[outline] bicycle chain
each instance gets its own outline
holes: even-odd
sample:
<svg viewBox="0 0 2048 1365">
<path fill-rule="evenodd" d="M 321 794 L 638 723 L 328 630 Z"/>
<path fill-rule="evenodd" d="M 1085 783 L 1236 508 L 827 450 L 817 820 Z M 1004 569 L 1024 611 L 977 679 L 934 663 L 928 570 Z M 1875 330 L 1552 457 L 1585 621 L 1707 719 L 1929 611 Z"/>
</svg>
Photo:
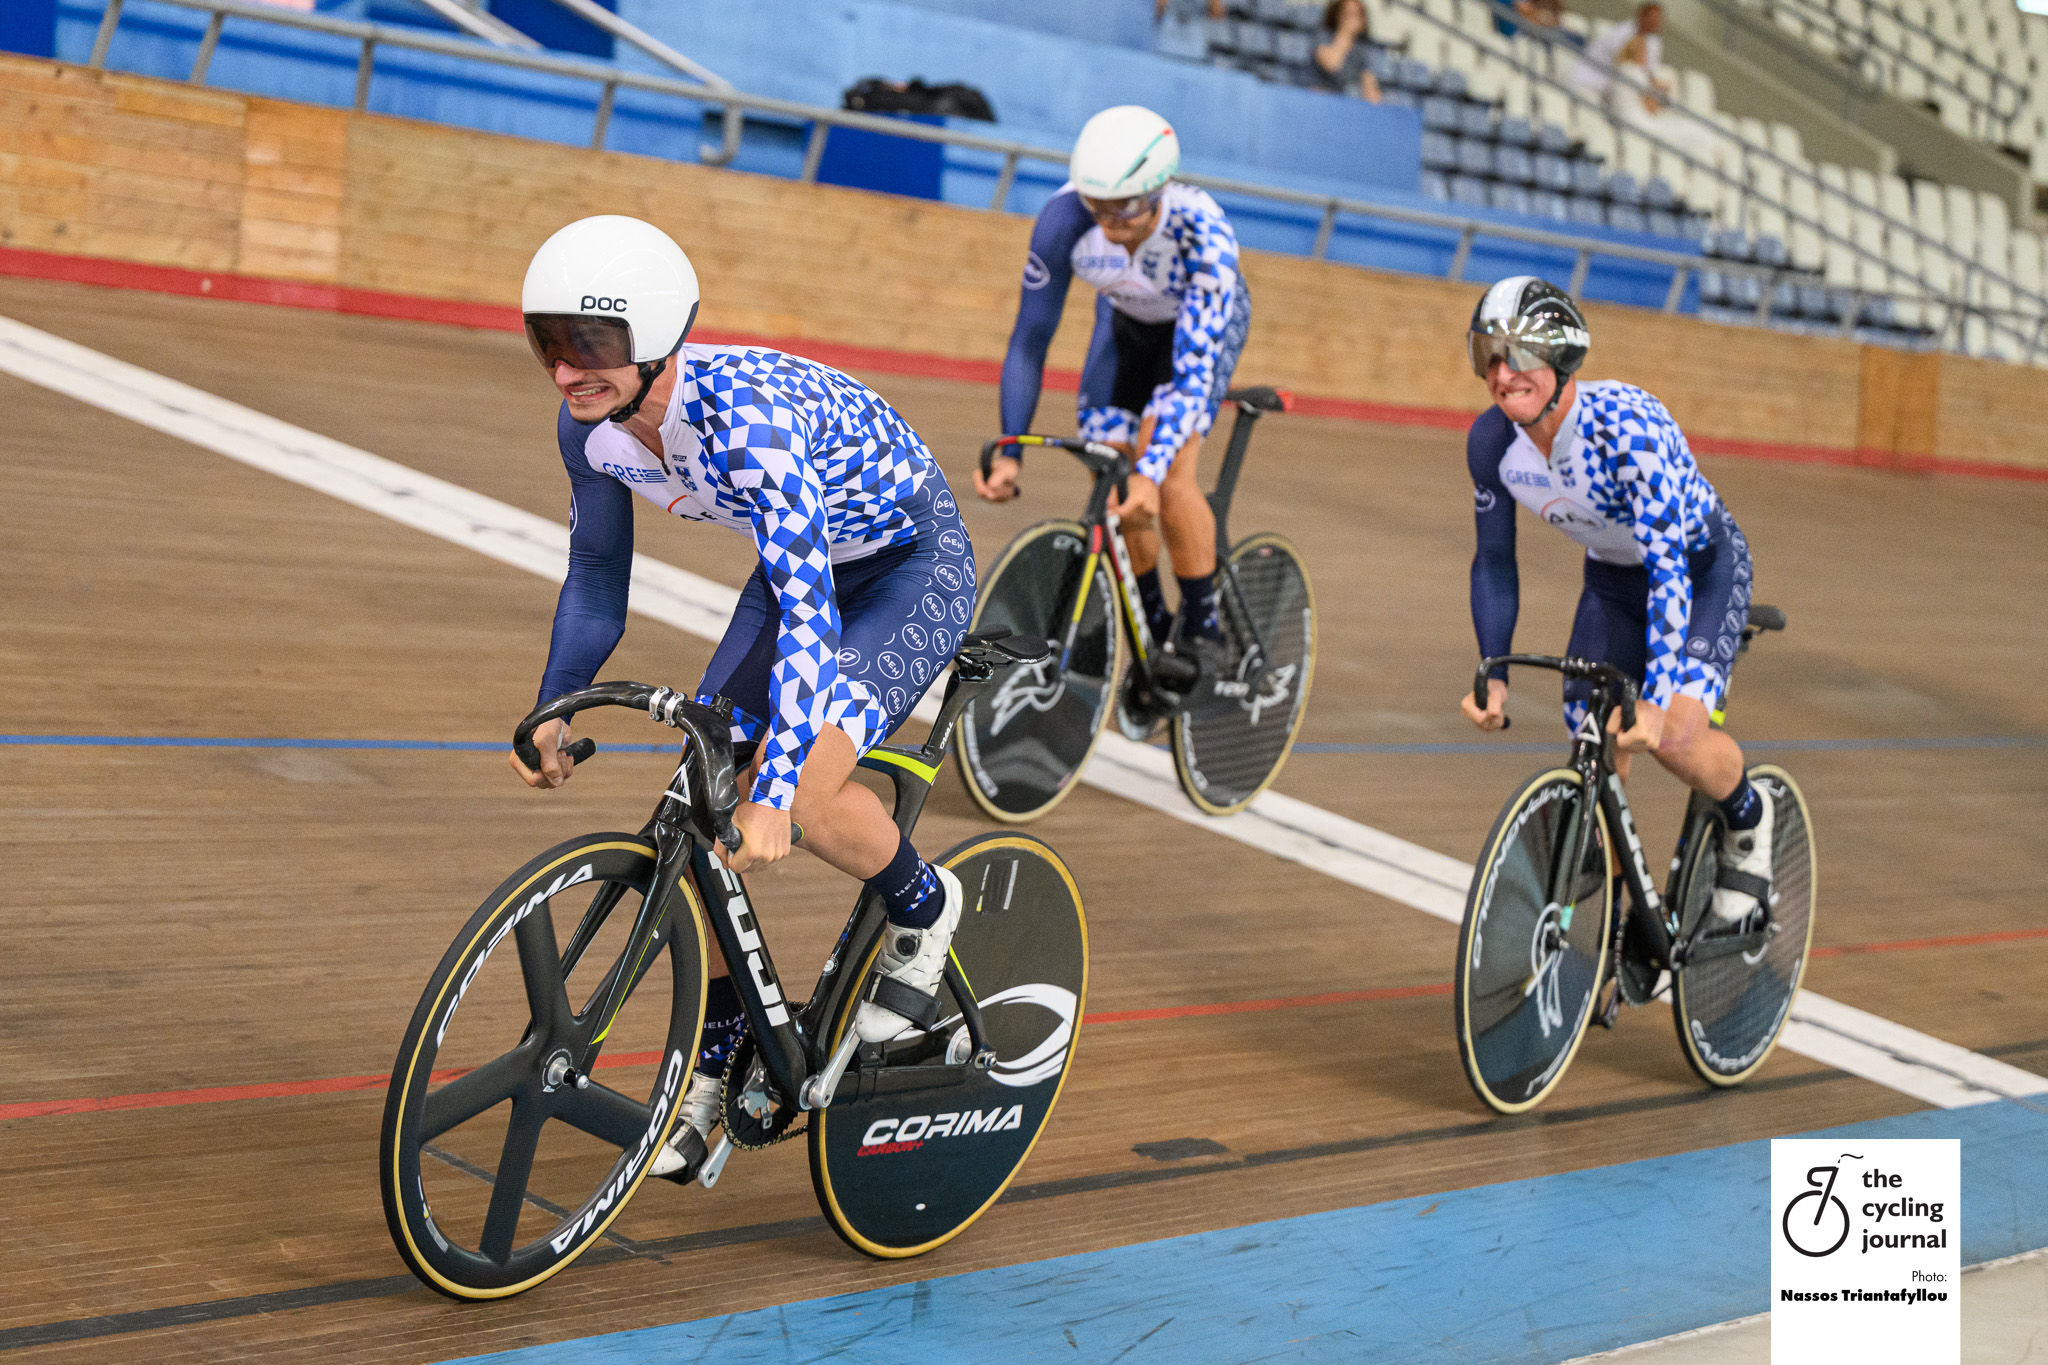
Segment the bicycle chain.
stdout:
<svg viewBox="0 0 2048 1365">
<path fill-rule="evenodd" d="M 796 1137 L 808 1131 L 807 1116 L 802 1117 L 793 1101 L 780 1100 L 771 1111 L 772 1124 L 766 1127 L 739 1103 L 747 1076 L 753 1067 L 757 1051 L 751 1031 L 742 1033 L 721 1081 L 719 1115 L 722 1128 L 733 1146 L 745 1150 L 761 1150 Z M 782 1125 L 779 1133 L 773 1125 Z"/>
</svg>

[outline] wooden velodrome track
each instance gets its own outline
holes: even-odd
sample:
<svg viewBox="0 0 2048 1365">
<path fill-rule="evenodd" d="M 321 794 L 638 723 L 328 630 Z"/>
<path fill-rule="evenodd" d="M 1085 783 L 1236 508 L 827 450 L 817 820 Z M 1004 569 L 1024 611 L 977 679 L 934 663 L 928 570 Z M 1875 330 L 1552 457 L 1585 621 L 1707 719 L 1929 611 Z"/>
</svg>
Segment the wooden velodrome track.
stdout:
<svg viewBox="0 0 2048 1365">
<path fill-rule="evenodd" d="M 1593 1035 L 1550 1108 L 1515 1122 L 1486 1119 L 1460 1075 L 1447 1002 L 1454 930 L 1439 921 L 1086 786 L 1036 829 L 1074 865 L 1087 900 L 1094 953 L 1090 1024 L 1060 1110 L 1009 1198 L 963 1238 L 924 1260 L 884 1265 L 853 1255 L 818 1220 L 798 1143 L 736 1160 L 716 1193 L 649 1183 L 616 1227 L 635 1252 L 594 1258 L 522 1300 L 465 1309 L 414 1285 L 391 1253 L 373 1178 L 383 1077 L 426 972 L 483 893 L 538 848 L 589 828 L 636 828 L 666 770 L 650 756 L 604 756 L 553 795 L 519 787 L 497 753 L 9 746 L 4 993 L 0 998 L 0 1345 L 25 1360 L 427 1361 L 1902 1113 L 1918 1101 L 1781 1050 L 1756 1085 L 1709 1095 L 1685 1069 L 1661 1005 Z M 1814 803 L 1823 873 L 1813 988 L 2022 1068 L 2048 1073 L 2048 763 L 2041 603 L 2048 600 L 2048 486 L 1712 459 L 1705 464 L 1756 546 L 1761 594 L 1792 618 L 1742 666 L 1731 722 L 1739 737 L 1783 740 L 2017 736 L 2002 748 L 1837 748 L 1781 754 Z M 13 378 L 0 376 L 0 541 L 11 734 L 496 740 L 532 702 L 556 590 L 541 579 Z M 1286 416 L 1263 424 L 1234 514 L 1237 530 L 1284 529 L 1315 572 L 1321 633 L 1316 690 L 1283 791 L 1459 858 L 1471 858 L 1506 789 L 1543 755 L 1313 749 L 1473 741 L 1454 704 L 1473 662 L 1466 604 L 1470 496 L 1458 434 Z M 0 313 L 558 521 L 566 505 L 549 389 L 518 336 L 6 279 Z M 803 978 L 842 919 L 850 887 L 801 857 L 755 883 L 786 977 Z M 977 385 L 868 375 L 920 428 L 964 491 L 970 450 L 993 430 L 993 391 Z M 1576 549 L 1525 524 L 1523 647 L 1561 648 L 1576 592 Z M 1036 456 L 1020 504 L 965 509 L 984 564 L 1025 524 L 1079 506 L 1079 470 Z M 739 537 L 644 516 L 640 550 L 722 582 L 738 583 L 751 553 Z M 693 683 L 711 646 L 636 616 L 606 676 Z M 934 852 L 982 825 L 949 774 L 919 832 Z M 1669 846 L 1681 800 L 1659 773 L 1635 784 L 1651 844 Z M 1516 741 L 1558 736 L 1554 688 L 1518 693 Z M 602 739 L 650 741 L 646 724 L 614 713 L 588 727 Z M 1174 1161 L 1145 1147 L 1191 1137 L 1222 1147 Z M 158 1096 L 29 1115 L 24 1105 Z M 256 1086 L 245 1098 L 163 1093 Z"/>
</svg>

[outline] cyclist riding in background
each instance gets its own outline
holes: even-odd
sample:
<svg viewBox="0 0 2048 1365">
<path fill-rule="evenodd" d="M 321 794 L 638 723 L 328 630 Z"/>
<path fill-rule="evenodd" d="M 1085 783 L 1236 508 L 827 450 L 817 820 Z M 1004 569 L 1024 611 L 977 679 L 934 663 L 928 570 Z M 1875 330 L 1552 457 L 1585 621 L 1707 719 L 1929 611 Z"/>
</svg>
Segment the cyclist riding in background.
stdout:
<svg viewBox="0 0 2048 1365">
<path fill-rule="evenodd" d="M 887 974 L 927 995 L 935 991 L 962 909 L 960 882 L 920 858 L 873 793 L 850 779 L 856 760 L 899 725 L 960 645 L 974 604 L 974 555 L 949 487 L 924 442 L 883 398 L 844 374 L 812 361 L 762 348 L 684 345 L 699 306 L 698 277 L 681 247 L 656 227 L 628 217 L 596 216 L 568 225 L 539 248 L 524 280 L 522 307 L 528 340 L 563 397 L 556 434 L 571 486 L 570 551 L 539 702 L 588 686 L 624 632 L 633 557 L 634 494 L 683 519 L 709 522 L 750 534 L 760 557 L 698 689 L 698 701 L 731 700 L 734 741 L 760 741 L 734 820 L 743 842 L 725 861 L 735 872 L 775 862 L 790 852 L 792 812 L 803 824 L 803 846 L 882 897 L 890 924 L 880 963 Z M 715 1121 L 720 1073 L 745 1024 L 740 1001 L 714 943 L 704 1034 L 681 1125 L 653 1172 L 692 1179 Z M 566 723 L 556 720 L 535 731 L 541 770 L 512 765 L 529 786 L 557 788 L 572 774 Z M 893 1038 L 909 1021 L 869 1002 L 855 1021 L 864 1041 Z"/>
<path fill-rule="evenodd" d="M 1586 547 L 1584 584 L 1567 653 L 1620 668 L 1643 683 L 1635 727 L 1618 736 L 1617 767 L 1625 778 L 1629 753 L 1647 751 L 1687 785 L 1717 801 L 1723 821 L 1721 874 L 1712 911 L 1722 921 L 1740 921 L 1768 896 L 1774 816 L 1771 795 L 1750 783 L 1736 742 L 1711 722 L 1727 689 L 1751 598 L 1752 568 L 1747 539 L 1697 466 L 1682 432 L 1656 397 L 1623 382 L 1575 380 L 1591 343 L 1584 316 L 1566 293 L 1533 276 L 1516 276 L 1488 288 L 1474 313 L 1468 337 L 1471 365 L 1496 402 L 1470 426 L 1466 453 L 1475 491 L 1478 547 L 1471 572 L 1471 611 L 1483 658 L 1510 653 L 1519 604 L 1515 503 Z M 1483 731 L 1503 728 L 1507 684 L 1503 667 L 1492 676 L 1483 712 L 1467 691 L 1462 710 Z M 1566 722 L 1576 732 L 1587 723 L 1592 684 L 1576 679 L 1566 683 Z"/>
<path fill-rule="evenodd" d="M 1079 387 L 1079 435 L 1123 448 L 1135 457 L 1136 471 L 1110 510 L 1119 516 L 1151 631 L 1164 646 L 1174 627 L 1159 581 L 1160 522 L 1181 593 L 1181 638 L 1213 640 L 1221 636 L 1215 608 L 1215 518 L 1196 481 L 1198 451 L 1228 388 L 1248 331 L 1250 306 L 1233 230 L 1217 203 L 1204 190 L 1171 181 L 1179 166 L 1179 141 L 1165 119 L 1137 105 L 1100 111 L 1083 127 L 1070 161 L 1070 179 L 1039 213 L 1024 270 L 1019 311 L 1001 377 L 1001 429 L 1012 436 L 1029 432 L 1037 409 L 1046 355 L 1059 323 L 1070 282 L 1076 275 L 1098 290 L 1096 321 Z M 1016 496 L 1020 467 L 1018 447 L 1005 447 L 990 477 L 975 476 L 978 494 L 998 503 Z"/>
</svg>

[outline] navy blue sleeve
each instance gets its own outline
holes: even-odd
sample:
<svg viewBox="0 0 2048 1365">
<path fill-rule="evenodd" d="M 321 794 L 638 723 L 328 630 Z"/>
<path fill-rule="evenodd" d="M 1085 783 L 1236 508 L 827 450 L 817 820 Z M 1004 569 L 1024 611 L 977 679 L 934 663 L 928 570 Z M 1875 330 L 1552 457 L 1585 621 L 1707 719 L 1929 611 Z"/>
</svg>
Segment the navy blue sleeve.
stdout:
<svg viewBox="0 0 2048 1365">
<path fill-rule="evenodd" d="M 1515 504 L 1500 476 L 1499 464 L 1515 437 L 1513 425 L 1496 406 L 1479 415 L 1468 432 L 1467 458 L 1474 489 L 1477 548 L 1471 571 L 1470 596 L 1472 618 L 1482 659 L 1509 653 L 1519 609 L 1519 580 L 1516 552 Z M 1506 667 L 1493 669 L 1491 676 L 1506 679 Z"/>
<path fill-rule="evenodd" d="M 1002 431 L 1006 436 L 1030 432 L 1041 392 L 1044 362 L 1061 318 L 1072 275 L 1072 250 L 1093 224 L 1077 193 L 1070 190 L 1054 196 L 1041 211 L 1034 228 L 1020 291 L 1020 306 L 1001 375 L 1000 404 Z"/>
<path fill-rule="evenodd" d="M 592 430 L 573 421 L 565 403 L 558 417 L 558 441 L 571 486 L 570 545 L 567 576 L 558 600 L 548 657 L 537 704 L 590 685 L 623 634 L 627 614 L 633 551 L 633 496 L 624 484 L 589 467 L 583 451 Z"/>
</svg>

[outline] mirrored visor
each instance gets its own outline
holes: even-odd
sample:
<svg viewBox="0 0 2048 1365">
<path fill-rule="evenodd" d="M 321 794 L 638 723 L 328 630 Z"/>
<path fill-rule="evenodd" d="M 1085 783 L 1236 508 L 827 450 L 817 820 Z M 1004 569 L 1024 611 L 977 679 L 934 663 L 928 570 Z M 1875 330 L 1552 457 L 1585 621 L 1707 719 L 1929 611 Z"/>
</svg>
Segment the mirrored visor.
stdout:
<svg viewBox="0 0 2048 1365">
<path fill-rule="evenodd" d="M 1547 347 L 1534 346 L 1496 335 L 1470 333 L 1467 338 L 1474 374 L 1485 379 L 1494 363 L 1505 361 L 1511 369 L 1519 373 L 1552 366 L 1552 357 Z"/>
<path fill-rule="evenodd" d="M 631 327 L 624 319 L 591 315 L 527 313 L 523 316 L 526 334 L 534 354 L 551 373 L 559 362 L 581 370 L 609 370 L 629 367 L 634 363 Z"/>
<path fill-rule="evenodd" d="M 1152 194 L 1117 200 L 1100 200 L 1083 197 L 1084 206 L 1097 221 L 1118 223 L 1134 221 L 1143 217 L 1154 209 L 1160 201 L 1160 194 L 1156 192 Z"/>
</svg>

